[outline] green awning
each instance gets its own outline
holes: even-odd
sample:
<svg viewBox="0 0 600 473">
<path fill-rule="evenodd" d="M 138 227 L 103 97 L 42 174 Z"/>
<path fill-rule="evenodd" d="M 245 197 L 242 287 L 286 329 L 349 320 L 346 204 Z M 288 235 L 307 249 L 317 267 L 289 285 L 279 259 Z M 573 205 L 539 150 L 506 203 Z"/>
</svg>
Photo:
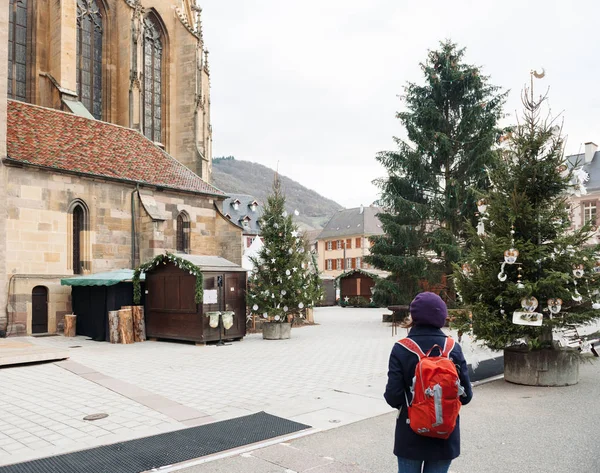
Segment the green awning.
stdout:
<svg viewBox="0 0 600 473">
<path fill-rule="evenodd" d="M 71 278 L 67 278 L 61 279 L 61 285 L 68 286 L 112 286 L 122 282 L 131 282 L 133 278 L 134 270 L 128 269 L 121 269 L 112 271 L 80 276 L 75 276 Z M 145 276 L 142 272 L 140 279 L 141 281 L 145 280 Z"/>
</svg>

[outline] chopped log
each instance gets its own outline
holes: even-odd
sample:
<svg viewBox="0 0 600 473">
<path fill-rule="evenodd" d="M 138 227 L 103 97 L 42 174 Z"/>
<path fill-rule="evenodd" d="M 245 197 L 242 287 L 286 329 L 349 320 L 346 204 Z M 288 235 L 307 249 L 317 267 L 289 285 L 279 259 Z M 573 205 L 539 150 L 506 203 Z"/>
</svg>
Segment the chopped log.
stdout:
<svg viewBox="0 0 600 473">
<path fill-rule="evenodd" d="M 67 337 L 75 337 L 76 335 L 76 315 L 74 314 L 66 314 L 64 320 L 64 336 Z"/>
<path fill-rule="evenodd" d="M 131 309 L 122 309 L 118 311 L 119 315 L 119 337 L 120 343 L 125 344 L 129 344 L 134 343 L 133 324 L 133 318 Z"/>
<path fill-rule="evenodd" d="M 144 311 L 144 306 L 133 306 L 132 310 L 133 318 L 133 324 L 134 338 L 135 342 L 142 342 L 146 340 L 145 324 Z"/>
<path fill-rule="evenodd" d="M 120 343 L 119 334 L 119 311 L 109 311 L 108 315 L 109 327 L 109 339 L 110 343 Z"/>
</svg>

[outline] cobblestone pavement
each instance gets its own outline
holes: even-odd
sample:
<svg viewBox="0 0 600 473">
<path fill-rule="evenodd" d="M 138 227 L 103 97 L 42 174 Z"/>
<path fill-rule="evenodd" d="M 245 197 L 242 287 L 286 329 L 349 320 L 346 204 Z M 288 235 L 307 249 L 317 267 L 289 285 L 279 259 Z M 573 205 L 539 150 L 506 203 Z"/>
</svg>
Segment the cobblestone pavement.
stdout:
<svg viewBox="0 0 600 473">
<path fill-rule="evenodd" d="M 404 330 L 393 336 L 389 325 L 381 322 L 383 310 L 342 308 L 318 308 L 315 313 L 316 326 L 294 328 L 290 341 L 265 341 L 260 334 L 249 335 L 243 340 L 223 347 L 164 342 L 148 342 L 129 345 L 115 345 L 78 338 L 51 337 L 27 340 L 39 345 L 69 349 L 70 360 L 65 362 L 1 369 L 0 374 L 1 392 L 0 409 L 7 414 L 0 420 L 0 465 L 167 431 L 262 411 L 299 421 L 323 430 L 390 412 L 381 395 L 384 389 L 389 354 L 394 342 L 405 334 Z M 469 340 L 463 340 L 463 347 L 468 361 L 493 357 L 491 352 L 470 346 Z M 81 420 L 85 415 L 107 412 L 108 418 L 92 422 Z"/>
</svg>

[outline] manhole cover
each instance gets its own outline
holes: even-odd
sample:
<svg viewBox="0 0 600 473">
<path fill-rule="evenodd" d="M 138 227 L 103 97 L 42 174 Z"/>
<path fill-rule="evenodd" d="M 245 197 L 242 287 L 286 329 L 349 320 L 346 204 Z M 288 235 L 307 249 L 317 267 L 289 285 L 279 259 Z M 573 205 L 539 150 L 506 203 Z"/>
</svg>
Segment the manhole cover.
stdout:
<svg viewBox="0 0 600 473">
<path fill-rule="evenodd" d="M 329 420 L 330 423 L 340 423 L 341 421 L 337 419 L 332 419 L 334 420 Z"/>
<path fill-rule="evenodd" d="M 82 346 L 71 346 L 68 348 L 79 348 Z"/>
<path fill-rule="evenodd" d="M 108 414 L 104 413 L 97 413 L 99 414 L 95 414 L 89 415 L 83 418 L 83 420 L 89 421 L 93 421 L 102 419 L 108 417 Z"/>
</svg>

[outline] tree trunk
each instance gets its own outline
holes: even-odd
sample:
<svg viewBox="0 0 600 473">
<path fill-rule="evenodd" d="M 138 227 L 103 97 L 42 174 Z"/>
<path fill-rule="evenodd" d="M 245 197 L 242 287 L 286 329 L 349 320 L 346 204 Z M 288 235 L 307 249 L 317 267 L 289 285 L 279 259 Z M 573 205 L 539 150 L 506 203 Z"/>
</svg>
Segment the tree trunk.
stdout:
<svg viewBox="0 0 600 473">
<path fill-rule="evenodd" d="M 75 337 L 76 335 L 76 315 L 74 314 L 66 314 L 64 318 L 64 336 L 67 337 Z"/>
<path fill-rule="evenodd" d="M 133 318 L 133 324 L 134 338 L 135 342 L 142 342 L 146 340 L 145 324 L 144 311 L 144 306 L 133 306 L 132 312 Z"/>
<path fill-rule="evenodd" d="M 109 329 L 109 339 L 110 343 L 120 343 L 119 334 L 119 311 L 109 311 L 108 315 Z"/>
<path fill-rule="evenodd" d="M 119 335 L 120 343 L 125 344 L 129 344 L 134 343 L 133 324 L 133 318 L 131 309 L 122 309 L 118 311 L 119 315 Z"/>
</svg>

